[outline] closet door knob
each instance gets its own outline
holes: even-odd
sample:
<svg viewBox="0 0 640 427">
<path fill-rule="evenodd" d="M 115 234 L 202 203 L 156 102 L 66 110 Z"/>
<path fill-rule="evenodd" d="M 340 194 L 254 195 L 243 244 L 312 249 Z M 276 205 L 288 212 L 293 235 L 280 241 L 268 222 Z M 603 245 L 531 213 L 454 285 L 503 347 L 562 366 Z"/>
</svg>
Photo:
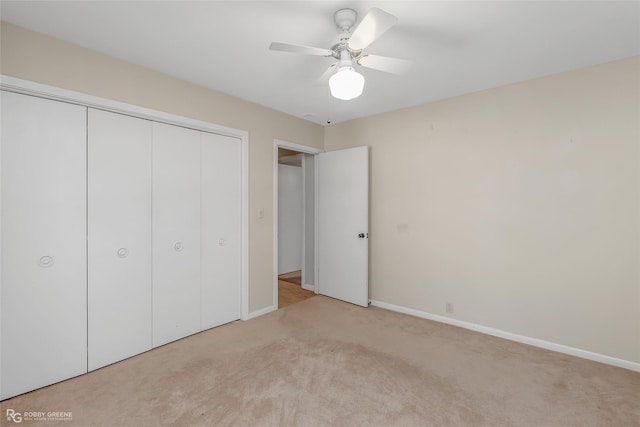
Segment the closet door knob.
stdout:
<svg viewBox="0 0 640 427">
<path fill-rule="evenodd" d="M 130 251 L 126 248 L 119 248 L 117 251 L 117 256 L 120 258 L 125 258 L 128 256 L 129 252 Z"/>
<path fill-rule="evenodd" d="M 54 258 L 50 256 L 43 256 L 39 259 L 38 264 L 41 268 L 46 268 L 51 267 L 54 263 Z"/>
<path fill-rule="evenodd" d="M 183 250 L 183 243 L 181 242 L 176 242 L 174 245 L 174 250 L 177 252 L 179 252 Z"/>
</svg>

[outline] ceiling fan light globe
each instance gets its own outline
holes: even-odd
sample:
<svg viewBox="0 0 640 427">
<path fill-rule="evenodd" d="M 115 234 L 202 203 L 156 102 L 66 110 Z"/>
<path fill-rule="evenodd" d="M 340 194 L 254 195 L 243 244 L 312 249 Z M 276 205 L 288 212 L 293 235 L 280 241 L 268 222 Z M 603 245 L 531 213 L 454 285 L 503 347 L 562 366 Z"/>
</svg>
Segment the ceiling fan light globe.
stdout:
<svg viewBox="0 0 640 427">
<path fill-rule="evenodd" d="M 362 94 L 365 80 L 363 76 L 355 71 L 351 68 L 347 68 L 339 71 L 330 78 L 329 85 L 332 96 L 338 99 L 345 100 L 350 100 L 358 97 Z"/>
</svg>

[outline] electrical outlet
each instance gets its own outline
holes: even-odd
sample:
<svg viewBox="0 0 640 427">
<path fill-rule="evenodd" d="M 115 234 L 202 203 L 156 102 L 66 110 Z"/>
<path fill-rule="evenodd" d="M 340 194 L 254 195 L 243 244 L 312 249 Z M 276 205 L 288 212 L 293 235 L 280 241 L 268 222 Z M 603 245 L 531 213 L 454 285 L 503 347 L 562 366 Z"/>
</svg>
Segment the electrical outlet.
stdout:
<svg viewBox="0 0 640 427">
<path fill-rule="evenodd" d="M 446 307 L 445 308 L 447 313 L 448 313 L 452 314 L 454 312 L 454 308 L 452 303 L 446 303 Z"/>
</svg>

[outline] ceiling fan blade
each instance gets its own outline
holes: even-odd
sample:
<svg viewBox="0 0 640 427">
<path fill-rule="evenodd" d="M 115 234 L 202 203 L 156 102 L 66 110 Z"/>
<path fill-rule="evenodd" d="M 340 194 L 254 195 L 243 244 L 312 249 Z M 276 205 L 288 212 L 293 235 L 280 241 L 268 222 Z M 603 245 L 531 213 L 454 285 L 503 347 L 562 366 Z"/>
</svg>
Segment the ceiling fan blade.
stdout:
<svg viewBox="0 0 640 427">
<path fill-rule="evenodd" d="M 330 77 L 336 72 L 338 63 L 339 62 L 335 62 L 328 67 L 326 71 L 322 74 L 314 85 L 315 86 L 325 86 L 327 83 Z"/>
<path fill-rule="evenodd" d="M 398 18 L 378 8 L 372 8 L 365 16 L 353 32 L 349 40 L 348 44 L 351 49 L 355 51 L 361 50 L 365 48 L 379 37 L 390 28 L 397 23 Z"/>
<path fill-rule="evenodd" d="M 401 59 L 374 55 L 365 55 L 358 59 L 358 64 L 364 67 L 395 74 L 402 75 L 409 69 L 413 61 Z"/>
<path fill-rule="evenodd" d="M 323 56 L 328 57 L 333 56 L 334 52 L 331 50 L 319 48 L 287 44 L 286 43 L 272 42 L 269 48 L 270 50 L 290 52 L 310 55 Z"/>
</svg>

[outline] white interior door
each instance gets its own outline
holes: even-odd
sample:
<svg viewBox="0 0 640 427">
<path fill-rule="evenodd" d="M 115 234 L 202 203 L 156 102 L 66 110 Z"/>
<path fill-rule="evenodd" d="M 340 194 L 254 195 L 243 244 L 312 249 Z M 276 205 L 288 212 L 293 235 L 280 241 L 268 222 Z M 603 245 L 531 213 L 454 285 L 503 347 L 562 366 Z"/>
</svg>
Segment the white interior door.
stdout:
<svg viewBox="0 0 640 427">
<path fill-rule="evenodd" d="M 152 347 L 151 229 L 152 147 L 152 126 L 150 121 L 89 108 L 88 139 L 88 246 L 89 254 L 88 291 L 88 369 L 93 370 L 148 350 Z"/>
<path fill-rule="evenodd" d="M 0 95 L 2 116 L 1 139 L 2 210 L 1 281 L 1 376 L 0 399 L 6 398 L 87 372 L 86 233 L 86 108 L 74 105 L 1 91 Z"/>
<path fill-rule="evenodd" d="M 202 297 L 201 303 L 202 329 L 206 329 L 239 319 L 241 314 L 241 156 L 241 141 L 236 138 L 202 132 L 202 149 L 201 168 L 202 186 L 201 215 L 202 261 L 201 265 Z"/>
<path fill-rule="evenodd" d="M 200 132 L 180 127 L 153 122 L 153 190 L 152 194 L 153 258 L 153 343 L 155 347 L 197 332 L 201 330 L 201 287 L 200 192 L 200 163 L 201 141 Z"/>
<path fill-rule="evenodd" d="M 369 304 L 368 291 L 368 210 L 369 152 L 368 146 L 323 153 L 316 156 L 318 214 L 317 222 L 318 226 L 318 293 L 365 307 Z"/>
</svg>

